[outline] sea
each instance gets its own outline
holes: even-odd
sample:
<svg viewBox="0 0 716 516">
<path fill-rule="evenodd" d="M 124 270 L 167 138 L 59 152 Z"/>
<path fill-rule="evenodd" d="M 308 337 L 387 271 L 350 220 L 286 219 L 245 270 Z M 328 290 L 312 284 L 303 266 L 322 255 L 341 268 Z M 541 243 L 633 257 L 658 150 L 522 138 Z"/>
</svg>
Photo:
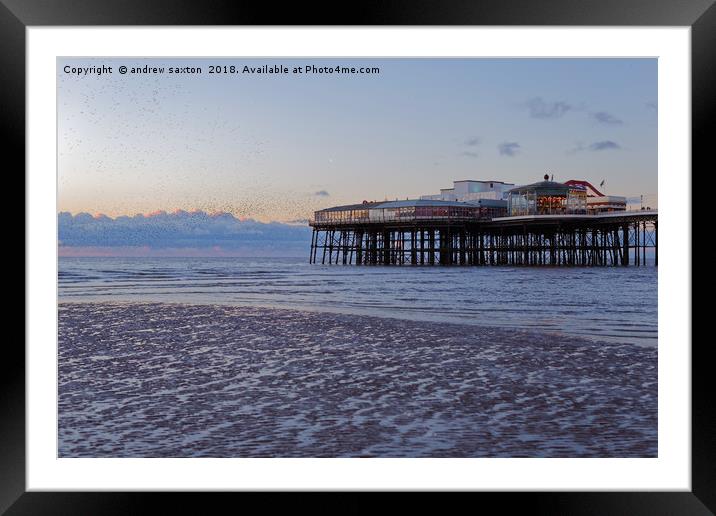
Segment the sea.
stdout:
<svg viewBox="0 0 716 516">
<path fill-rule="evenodd" d="M 59 262 L 59 302 L 151 302 L 276 308 L 372 316 L 537 331 L 582 337 L 592 340 L 657 347 L 657 267 L 518 267 L 354 266 L 309 264 L 307 258 L 175 258 L 60 257 Z"/>
</svg>

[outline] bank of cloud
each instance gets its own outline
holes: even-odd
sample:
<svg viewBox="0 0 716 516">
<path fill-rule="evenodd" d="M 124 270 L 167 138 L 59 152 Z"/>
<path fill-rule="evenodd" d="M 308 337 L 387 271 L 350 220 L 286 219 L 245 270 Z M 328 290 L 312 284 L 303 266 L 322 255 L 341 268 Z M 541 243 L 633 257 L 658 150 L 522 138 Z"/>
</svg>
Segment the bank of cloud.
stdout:
<svg viewBox="0 0 716 516">
<path fill-rule="evenodd" d="M 229 213 L 208 214 L 202 211 L 190 212 L 179 210 L 171 213 L 161 211 L 149 215 L 121 216 L 114 218 L 103 215 L 93 215 L 86 213 L 73 214 L 66 212 L 58 213 L 58 235 L 60 256 L 255 256 L 303 256 L 306 252 L 306 246 L 310 239 L 310 228 L 306 225 L 276 223 L 264 223 L 253 220 L 239 220 Z"/>
</svg>

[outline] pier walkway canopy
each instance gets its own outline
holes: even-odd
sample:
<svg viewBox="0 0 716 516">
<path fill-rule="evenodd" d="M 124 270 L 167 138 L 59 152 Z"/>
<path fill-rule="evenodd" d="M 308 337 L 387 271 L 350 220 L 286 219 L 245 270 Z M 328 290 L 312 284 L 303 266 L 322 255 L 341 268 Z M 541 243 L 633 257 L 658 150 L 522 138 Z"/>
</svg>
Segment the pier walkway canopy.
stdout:
<svg viewBox="0 0 716 516">
<path fill-rule="evenodd" d="M 339 206 L 329 208 L 315 212 L 312 223 L 319 225 L 353 224 L 439 220 L 450 221 L 468 221 L 492 218 L 507 215 L 506 201 L 484 199 L 468 202 L 418 199 L 412 200 L 377 202 L 366 202 L 359 204 Z"/>
<path fill-rule="evenodd" d="M 549 176 L 545 175 L 543 181 L 514 188 L 508 191 L 508 216 L 541 215 L 580 214 L 587 214 L 587 191 L 583 185 L 574 184 L 570 185 L 547 180 Z"/>
</svg>

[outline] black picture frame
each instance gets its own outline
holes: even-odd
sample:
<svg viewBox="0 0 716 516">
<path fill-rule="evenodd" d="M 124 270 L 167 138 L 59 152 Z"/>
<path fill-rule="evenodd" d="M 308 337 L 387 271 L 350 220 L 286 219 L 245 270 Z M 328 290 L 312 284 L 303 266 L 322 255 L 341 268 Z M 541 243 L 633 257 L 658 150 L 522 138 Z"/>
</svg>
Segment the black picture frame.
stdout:
<svg viewBox="0 0 716 516">
<path fill-rule="evenodd" d="M 520 25 L 691 26 L 692 62 L 692 169 L 713 168 L 712 153 L 707 152 L 707 138 L 712 134 L 716 85 L 716 7 L 713 0 L 552 0 L 545 2 L 530 0 L 462 0 L 437 3 L 423 0 L 347 4 L 349 15 L 323 7 L 294 3 L 279 7 L 269 3 L 210 0 L 195 3 L 185 0 L 0 0 L 0 90 L 1 108 L 0 125 L 4 130 L 4 156 L 8 171 L 25 170 L 25 30 L 28 26 L 139 25 L 434 25 Z M 691 492 L 481 493 L 480 497 L 500 504 L 502 511 L 518 508 L 539 514 L 714 514 L 716 510 L 716 405 L 710 400 L 713 388 L 709 381 L 712 366 L 708 358 L 708 339 L 692 345 L 692 488 Z M 17 341 L 6 340 L 3 352 L 0 401 L 0 514 L 120 514 L 148 510 L 150 501 L 159 501 L 167 513 L 173 504 L 184 511 L 199 508 L 203 514 L 216 498 L 201 495 L 198 499 L 185 493 L 49 493 L 25 492 L 25 351 Z M 218 503 L 227 502 L 225 494 Z M 685 342 L 670 345 L 689 345 Z"/>
</svg>

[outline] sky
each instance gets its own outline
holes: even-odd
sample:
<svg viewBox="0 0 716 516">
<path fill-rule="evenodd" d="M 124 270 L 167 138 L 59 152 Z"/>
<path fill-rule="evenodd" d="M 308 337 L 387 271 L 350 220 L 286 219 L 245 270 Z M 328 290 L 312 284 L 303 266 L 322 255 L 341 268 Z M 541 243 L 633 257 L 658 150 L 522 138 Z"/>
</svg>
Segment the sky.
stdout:
<svg viewBox="0 0 716 516">
<path fill-rule="evenodd" d="M 538 181 L 547 172 L 556 180 L 585 179 L 596 185 L 604 181 L 604 191 L 657 206 L 657 59 L 340 59 L 133 59 L 58 58 L 58 212 L 100 214 L 110 217 L 192 212 L 231 214 L 239 222 L 250 219 L 260 222 L 303 223 L 316 209 L 366 200 L 405 199 L 438 192 L 460 179 L 497 180 L 520 184 Z M 202 74 L 117 73 L 120 66 L 201 67 Z M 379 74 L 304 73 L 307 66 L 379 67 Z M 290 73 L 240 73 L 244 66 L 259 67 L 263 65 L 288 67 Z M 238 73 L 208 74 L 210 65 L 235 66 Z M 113 73 L 82 73 L 83 67 L 112 66 Z M 300 65 L 303 73 L 292 73 Z"/>
</svg>

